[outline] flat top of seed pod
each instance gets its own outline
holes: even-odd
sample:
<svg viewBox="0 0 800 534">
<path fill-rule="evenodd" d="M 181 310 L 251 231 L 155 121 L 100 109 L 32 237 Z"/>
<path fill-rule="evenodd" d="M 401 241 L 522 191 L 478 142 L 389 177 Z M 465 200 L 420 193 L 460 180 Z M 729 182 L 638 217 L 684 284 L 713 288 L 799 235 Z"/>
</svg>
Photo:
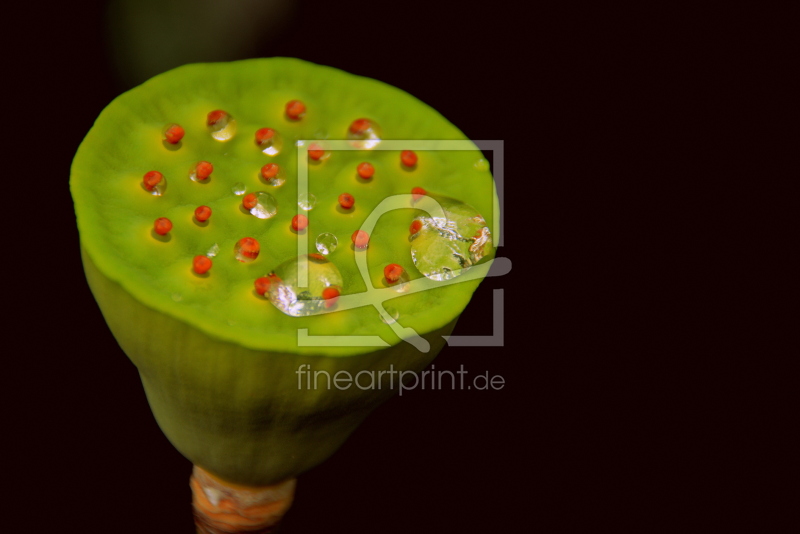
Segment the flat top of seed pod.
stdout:
<svg viewBox="0 0 800 534">
<path fill-rule="evenodd" d="M 306 329 L 309 336 L 378 336 L 391 345 L 401 340 L 373 306 L 336 310 L 348 295 L 389 287 L 393 298 L 384 303 L 400 325 L 423 334 L 443 326 L 463 311 L 480 279 L 419 291 L 404 291 L 397 285 L 420 279 L 447 280 L 452 266 L 436 266 L 437 257 L 472 265 L 492 257 L 491 226 L 498 199 L 488 165 L 479 150 L 381 150 L 391 140 L 467 140 L 463 133 L 430 107 L 401 90 L 377 81 L 291 58 L 269 58 L 228 63 L 192 64 L 164 73 L 116 98 L 101 114 L 77 151 L 71 170 L 71 188 L 83 249 L 100 271 L 148 307 L 185 322 L 214 337 L 255 349 L 345 355 L 373 351 L 375 347 L 298 347 L 298 329 Z M 382 214 L 364 246 L 358 231 L 376 206 L 392 195 L 410 195 L 413 188 L 422 188 L 453 216 L 438 222 L 417 209 L 418 193 L 401 208 Z M 278 281 L 262 296 L 253 282 L 274 272 L 291 278 L 301 236 L 307 239 L 306 254 L 313 254 L 305 293 Z M 308 149 L 307 196 L 298 200 L 298 140 Z M 392 263 L 404 269 L 399 281 L 387 280 L 383 271 Z M 330 150 L 332 140 L 345 140 L 357 150 Z M 356 261 L 359 254 L 367 256 L 368 280 L 363 277 Z M 292 220 L 300 213 L 306 217 L 299 225 Z M 302 312 L 290 315 L 299 304 Z"/>
</svg>

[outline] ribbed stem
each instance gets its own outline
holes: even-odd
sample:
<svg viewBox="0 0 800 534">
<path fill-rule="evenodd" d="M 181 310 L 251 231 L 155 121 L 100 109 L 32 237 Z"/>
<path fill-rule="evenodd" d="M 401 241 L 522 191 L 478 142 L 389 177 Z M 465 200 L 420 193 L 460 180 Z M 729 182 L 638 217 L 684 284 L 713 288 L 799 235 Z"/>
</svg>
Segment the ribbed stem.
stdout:
<svg viewBox="0 0 800 534">
<path fill-rule="evenodd" d="M 247 487 L 225 482 L 195 465 L 189 482 L 192 489 L 194 516 L 198 534 L 264 534 L 273 533 L 281 518 L 291 506 L 296 485 L 296 477 L 275 485 L 260 487 Z"/>
</svg>

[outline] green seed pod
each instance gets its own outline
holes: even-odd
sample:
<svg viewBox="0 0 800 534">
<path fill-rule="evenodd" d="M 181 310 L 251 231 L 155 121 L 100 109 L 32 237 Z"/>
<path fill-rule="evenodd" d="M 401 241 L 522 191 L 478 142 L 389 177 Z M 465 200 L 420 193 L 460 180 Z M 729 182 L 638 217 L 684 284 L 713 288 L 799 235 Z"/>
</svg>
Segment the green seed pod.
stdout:
<svg viewBox="0 0 800 534">
<path fill-rule="evenodd" d="M 397 390 L 398 372 L 422 370 L 435 357 L 482 278 L 496 238 L 497 195 L 488 166 L 475 146 L 453 148 L 442 141 L 468 141 L 460 131 L 427 105 L 387 84 L 294 59 L 274 58 L 221 64 L 195 64 L 169 71 L 118 97 L 101 114 L 73 159 L 70 184 L 80 233 L 83 262 L 90 287 L 114 336 L 138 369 L 155 419 L 174 446 L 195 464 L 229 482 L 251 486 L 275 485 L 328 459 L 370 411 Z M 341 388 L 333 379 L 338 375 L 362 380 Z M 381 314 L 369 299 L 380 291 L 385 304 Z M 264 276 L 271 282 L 262 296 L 253 283 Z M 435 140 L 406 152 L 397 139 L 411 146 L 415 140 Z M 388 281 L 384 269 L 394 263 L 395 267 Z M 410 195 L 413 188 L 422 188 L 427 195 Z"/>
</svg>

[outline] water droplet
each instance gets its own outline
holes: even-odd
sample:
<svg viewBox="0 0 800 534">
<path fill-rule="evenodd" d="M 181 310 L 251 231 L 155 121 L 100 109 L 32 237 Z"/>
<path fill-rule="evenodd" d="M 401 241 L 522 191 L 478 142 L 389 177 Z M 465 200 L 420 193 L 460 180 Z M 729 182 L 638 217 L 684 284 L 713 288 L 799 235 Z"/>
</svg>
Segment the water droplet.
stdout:
<svg viewBox="0 0 800 534">
<path fill-rule="evenodd" d="M 191 180 L 196 182 L 203 183 L 207 183 L 209 178 L 213 171 L 213 165 L 206 161 L 201 161 L 191 167 L 190 171 L 189 176 Z"/>
<path fill-rule="evenodd" d="M 347 133 L 347 139 L 350 140 L 350 144 L 356 148 L 363 149 L 371 149 L 377 146 L 381 142 L 381 137 L 380 127 L 373 120 L 361 118 L 352 122 L 349 127 Z"/>
<path fill-rule="evenodd" d="M 255 136 L 255 142 L 261 152 L 270 156 L 275 156 L 279 154 L 283 146 L 282 136 L 278 132 L 271 128 L 262 128 L 257 130 Z"/>
<path fill-rule="evenodd" d="M 315 244 L 317 250 L 321 253 L 325 255 L 331 254 L 336 248 L 338 244 L 338 239 L 334 234 L 330 233 L 321 233 L 317 238 Z"/>
<path fill-rule="evenodd" d="M 490 166 L 488 161 L 484 158 L 480 158 L 474 165 L 475 168 L 480 171 L 484 171 L 489 170 Z"/>
<path fill-rule="evenodd" d="M 409 282 L 410 278 L 407 272 L 404 271 L 400 276 L 398 280 L 390 286 L 398 293 L 406 293 L 410 288 Z"/>
<path fill-rule="evenodd" d="M 256 217 L 262 219 L 269 219 L 277 214 L 278 206 L 277 201 L 274 196 L 266 192 L 260 191 L 254 193 L 256 200 L 256 204 L 249 212 Z"/>
<path fill-rule="evenodd" d="M 411 236 L 411 253 L 414 264 L 421 273 L 430 279 L 438 281 L 448 280 L 459 275 L 461 269 L 465 269 L 476 263 L 492 250 L 491 234 L 484 219 L 474 208 L 458 200 L 428 194 L 438 201 L 444 211 L 445 218 L 422 216 L 414 219 L 422 224 L 418 232 Z"/>
<path fill-rule="evenodd" d="M 285 111 L 288 118 L 292 120 L 300 120 L 304 116 L 306 112 L 306 108 L 303 102 L 298 100 L 291 100 L 286 104 Z"/>
<path fill-rule="evenodd" d="M 155 196 L 161 196 L 165 192 L 167 185 L 167 181 L 163 174 L 158 171 L 148 171 L 143 177 L 142 184 L 141 184 L 145 191 Z"/>
<path fill-rule="evenodd" d="M 240 196 L 245 194 L 246 192 L 246 187 L 243 183 L 239 182 L 237 182 L 232 186 L 231 190 L 234 195 Z"/>
<path fill-rule="evenodd" d="M 311 161 L 319 161 L 328 159 L 332 153 L 328 150 L 327 151 L 323 145 L 315 142 L 310 144 L 308 148 L 308 155 Z"/>
<path fill-rule="evenodd" d="M 172 300 L 176 302 L 178 302 L 182 300 L 182 295 L 181 295 L 177 293 L 173 293 L 171 296 Z"/>
<path fill-rule="evenodd" d="M 302 209 L 306 211 L 312 210 L 315 206 L 317 201 L 315 195 L 308 193 L 303 193 L 298 196 L 298 206 Z"/>
<path fill-rule="evenodd" d="M 318 254 L 311 254 L 297 257 L 283 263 L 275 269 L 274 273 L 277 278 L 277 283 L 273 282 L 270 286 L 269 297 L 272 304 L 285 314 L 297 317 L 310 315 L 325 310 L 325 302 L 322 296 L 325 289 L 329 287 L 334 287 L 341 289 L 343 285 L 343 279 L 337 267 L 326 258 Z M 307 287 L 299 287 L 299 281 L 301 277 L 305 277 L 307 281 Z"/>
<path fill-rule="evenodd" d="M 254 261 L 258 256 L 260 252 L 260 245 L 257 240 L 251 237 L 246 237 L 239 240 L 234 247 L 235 257 L 239 262 L 248 263 Z"/>
<path fill-rule="evenodd" d="M 220 110 L 216 110 L 209 113 L 207 119 L 207 126 L 210 133 L 213 138 L 218 141 L 228 141 L 236 134 L 236 121 L 231 115 L 226 112 Z"/>
<path fill-rule="evenodd" d="M 170 144 L 174 145 L 178 144 L 185 135 L 185 131 L 180 125 L 176 124 L 170 124 L 165 126 L 163 130 L 164 137 L 166 142 Z"/>
<path fill-rule="evenodd" d="M 399 314 L 398 310 L 390 306 L 386 306 L 385 311 L 388 317 L 383 314 L 379 314 L 382 322 L 386 324 L 392 324 L 396 322 L 399 318 Z"/>
<path fill-rule="evenodd" d="M 278 187 L 284 184 L 285 180 L 283 168 L 274 163 L 265 164 L 261 169 L 261 176 L 267 184 L 273 187 Z"/>
<path fill-rule="evenodd" d="M 206 256 L 211 257 L 215 257 L 218 253 L 220 248 L 218 244 L 214 243 L 208 250 L 206 254 Z"/>
</svg>

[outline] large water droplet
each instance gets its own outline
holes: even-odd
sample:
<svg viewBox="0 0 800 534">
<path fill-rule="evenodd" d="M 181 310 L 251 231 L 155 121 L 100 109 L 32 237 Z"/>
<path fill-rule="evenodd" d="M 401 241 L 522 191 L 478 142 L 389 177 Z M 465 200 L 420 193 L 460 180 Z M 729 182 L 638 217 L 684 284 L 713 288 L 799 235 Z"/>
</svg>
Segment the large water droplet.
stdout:
<svg viewBox="0 0 800 534">
<path fill-rule="evenodd" d="M 234 195 L 240 196 L 245 194 L 246 192 L 246 187 L 243 183 L 239 182 L 237 182 L 232 186 L 231 190 Z"/>
<path fill-rule="evenodd" d="M 278 206 L 277 201 L 274 196 L 266 192 L 260 191 L 253 194 L 256 196 L 256 204 L 250 211 L 251 214 L 261 219 L 267 219 L 277 215 Z"/>
<path fill-rule="evenodd" d="M 354 121 L 350 124 L 347 133 L 347 138 L 352 146 L 359 149 L 371 149 L 377 146 L 381 140 L 381 135 L 380 128 L 373 120 L 361 118 Z"/>
<path fill-rule="evenodd" d="M 336 287 L 341 291 L 343 284 L 343 279 L 337 267 L 323 256 L 316 254 L 298 256 L 283 263 L 275 269 L 274 273 L 278 280 L 270 285 L 269 296 L 271 303 L 285 314 L 298 317 L 310 315 L 325 310 L 325 302 L 322 295 L 326 287 Z M 307 280 L 307 287 L 299 287 L 301 277 Z"/>
<path fill-rule="evenodd" d="M 336 248 L 338 244 L 338 239 L 334 234 L 330 233 L 321 233 L 317 238 L 315 244 L 317 250 L 322 254 L 327 255 L 333 252 Z"/>
<path fill-rule="evenodd" d="M 304 193 L 298 196 L 298 205 L 302 210 L 308 211 L 314 208 L 316 204 L 317 200 L 315 196 L 316 195 Z"/>
<path fill-rule="evenodd" d="M 474 208 L 456 199 L 428 194 L 438 201 L 444 211 L 445 217 L 420 216 L 415 219 L 422 223 L 421 229 L 411 236 L 411 253 L 414 264 L 421 273 L 432 280 L 441 281 L 453 278 L 461 274 L 459 270 L 467 268 L 476 263 L 492 250 L 491 234 L 484 219 Z"/>
</svg>

